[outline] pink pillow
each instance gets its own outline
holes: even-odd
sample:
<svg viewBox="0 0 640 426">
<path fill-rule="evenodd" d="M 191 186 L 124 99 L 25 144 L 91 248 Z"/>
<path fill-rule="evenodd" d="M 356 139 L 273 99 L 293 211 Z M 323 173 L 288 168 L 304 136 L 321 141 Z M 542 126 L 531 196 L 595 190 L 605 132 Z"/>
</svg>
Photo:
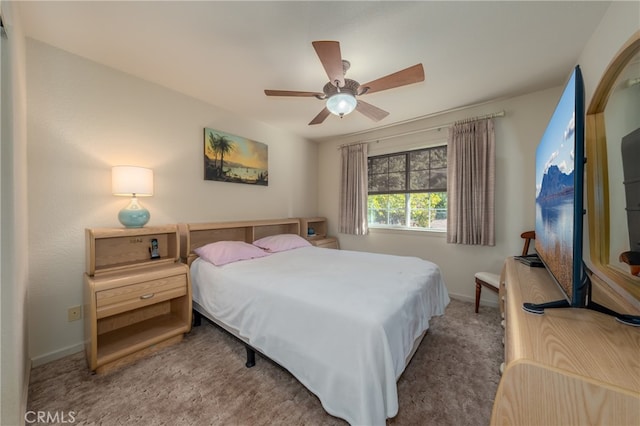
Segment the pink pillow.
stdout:
<svg viewBox="0 0 640 426">
<path fill-rule="evenodd" d="M 279 252 L 299 248 L 308 246 L 312 246 L 307 240 L 295 234 L 280 234 L 262 238 L 253 242 L 253 245 L 261 248 L 271 253 Z"/>
<path fill-rule="evenodd" d="M 268 256 L 269 253 L 255 246 L 242 241 L 221 241 L 205 245 L 194 250 L 197 255 L 207 261 L 217 266 L 221 266 L 233 262 Z"/>
</svg>

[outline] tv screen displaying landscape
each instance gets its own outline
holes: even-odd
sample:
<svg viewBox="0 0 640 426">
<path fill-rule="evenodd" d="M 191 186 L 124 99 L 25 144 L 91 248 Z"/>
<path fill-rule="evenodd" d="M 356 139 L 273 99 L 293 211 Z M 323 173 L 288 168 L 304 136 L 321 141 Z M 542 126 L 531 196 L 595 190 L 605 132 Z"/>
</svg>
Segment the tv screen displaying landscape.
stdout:
<svg viewBox="0 0 640 426">
<path fill-rule="evenodd" d="M 576 128 L 575 105 L 575 71 L 568 82 L 537 149 L 536 160 L 536 250 L 546 266 L 565 293 L 567 298 L 571 301 L 573 289 L 574 239 L 574 216 L 575 132 Z"/>
</svg>

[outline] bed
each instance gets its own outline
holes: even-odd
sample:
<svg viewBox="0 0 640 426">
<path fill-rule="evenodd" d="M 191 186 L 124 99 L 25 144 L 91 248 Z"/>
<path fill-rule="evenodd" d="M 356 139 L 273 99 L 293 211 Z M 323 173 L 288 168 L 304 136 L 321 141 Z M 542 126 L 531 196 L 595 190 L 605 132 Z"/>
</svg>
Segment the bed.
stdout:
<svg viewBox="0 0 640 426">
<path fill-rule="evenodd" d="M 325 411 L 352 424 L 379 425 L 398 413 L 397 382 L 428 329 L 430 317 L 444 314 L 449 297 L 437 265 L 418 258 L 313 247 L 298 237 L 300 226 L 298 218 L 262 221 L 181 225 L 182 251 L 191 272 L 194 316 L 204 316 L 242 340 L 248 347 L 248 365 L 252 365 L 251 352 L 257 350 L 285 368 L 318 397 Z M 253 256 L 245 253 L 246 259 L 224 263 L 203 248 L 239 245 L 253 254 L 248 243 L 269 242 Z"/>
</svg>

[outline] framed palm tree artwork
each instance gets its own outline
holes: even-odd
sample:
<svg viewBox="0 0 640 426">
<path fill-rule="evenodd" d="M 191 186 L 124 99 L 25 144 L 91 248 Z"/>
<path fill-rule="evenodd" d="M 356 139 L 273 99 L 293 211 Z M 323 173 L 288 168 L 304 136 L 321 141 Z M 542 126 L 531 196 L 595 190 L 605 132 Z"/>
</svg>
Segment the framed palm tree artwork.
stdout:
<svg viewBox="0 0 640 426">
<path fill-rule="evenodd" d="M 204 128 L 204 179 L 208 180 L 228 182 L 250 184 L 268 186 L 268 145 L 210 128 Z"/>
</svg>

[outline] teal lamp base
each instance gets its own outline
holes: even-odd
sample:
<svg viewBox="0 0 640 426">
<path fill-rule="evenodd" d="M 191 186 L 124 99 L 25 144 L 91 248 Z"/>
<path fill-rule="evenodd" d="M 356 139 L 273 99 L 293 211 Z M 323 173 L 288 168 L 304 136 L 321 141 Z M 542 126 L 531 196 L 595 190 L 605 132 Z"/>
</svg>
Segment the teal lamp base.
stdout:
<svg viewBox="0 0 640 426">
<path fill-rule="evenodd" d="M 128 228 L 141 228 L 150 220 L 150 214 L 148 210 L 140 205 L 136 197 L 133 196 L 129 204 L 119 212 L 118 217 L 121 224 Z"/>
</svg>

